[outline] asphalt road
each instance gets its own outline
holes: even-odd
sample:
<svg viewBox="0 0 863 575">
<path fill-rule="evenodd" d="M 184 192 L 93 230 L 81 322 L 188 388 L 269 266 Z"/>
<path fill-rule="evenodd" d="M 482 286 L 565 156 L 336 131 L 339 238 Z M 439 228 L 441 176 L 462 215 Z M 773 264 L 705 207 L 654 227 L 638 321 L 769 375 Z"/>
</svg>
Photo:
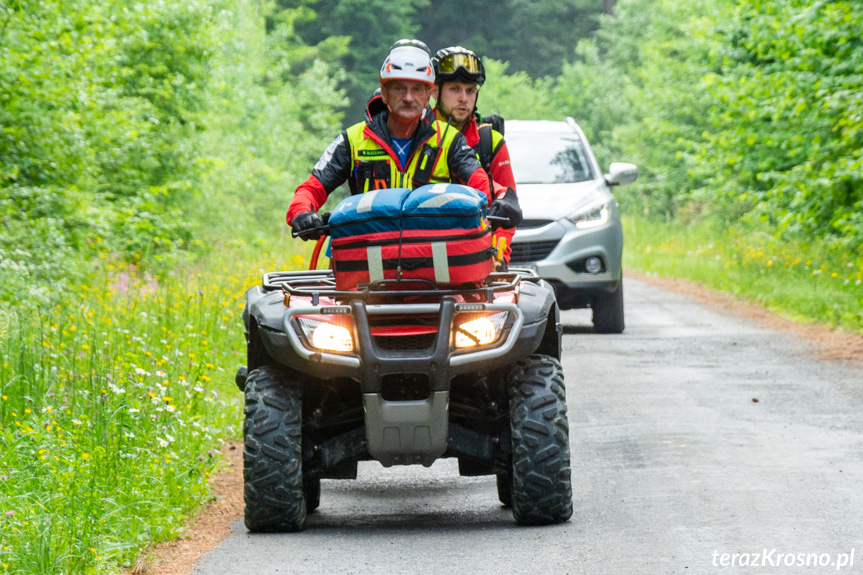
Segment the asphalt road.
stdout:
<svg viewBox="0 0 863 575">
<path fill-rule="evenodd" d="M 564 368 L 568 395 L 575 511 L 571 521 L 560 526 L 529 528 L 515 526 L 509 511 L 498 504 L 494 477 L 459 478 L 455 461 L 440 461 L 429 469 L 417 466 L 385 469 L 376 463 L 362 463 L 358 481 L 323 480 L 320 510 L 308 518 L 304 533 L 279 535 L 250 535 L 239 521 L 232 525 L 233 534 L 197 564 L 194 574 L 441 574 L 608 574 L 863 573 L 863 372 L 818 359 L 812 347 L 789 334 L 761 329 L 753 323 L 634 280 L 626 280 L 627 328 L 623 335 L 594 335 L 587 311 L 565 312 Z"/>
</svg>

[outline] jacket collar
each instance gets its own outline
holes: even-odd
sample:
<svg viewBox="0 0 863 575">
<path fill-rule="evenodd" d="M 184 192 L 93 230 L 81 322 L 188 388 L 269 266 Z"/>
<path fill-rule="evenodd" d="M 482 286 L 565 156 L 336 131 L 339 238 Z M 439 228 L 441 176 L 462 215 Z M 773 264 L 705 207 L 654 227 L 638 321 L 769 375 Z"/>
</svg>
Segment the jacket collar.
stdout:
<svg viewBox="0 0 863 575">
<path fill-rule="evenodd" d="M 462 130 L 462 132 L 469 146 L 473 147 L 479 142 L 480 138 L 478 130 L 478 126 L 475 115 L 470 118 L 465 126 Z"/>
<path fill-rule="evenodd" d="M 479 142 L 480 138 L 478 130 L 478 126 L 476 116 L 474 113 L 470 118 L 464 127 L 461 131 L 464 136 L 466 141 L 469 146 L 473 147 Z M 435 112 L 436 114 L 436 107 Z"/>
<path fill-rule="evenodd" d="M 387 125 L 389 110 L 385 108 L 372 111 L 371 100 L 367 112 L 365 132 L 388 152 L 398 165 L 398 156 L 395 152 L 391 137 Z M 426 107 L 413 138 L 408 155 L 409 160 L 424 141 L 435 136 L 436 131 L 432 121 L 436 118 L 431 107 Z M 438 145 L 436 139 L 433 144 Z M 399 166 L 403 170 L 406 166 Z"/>
</svg>

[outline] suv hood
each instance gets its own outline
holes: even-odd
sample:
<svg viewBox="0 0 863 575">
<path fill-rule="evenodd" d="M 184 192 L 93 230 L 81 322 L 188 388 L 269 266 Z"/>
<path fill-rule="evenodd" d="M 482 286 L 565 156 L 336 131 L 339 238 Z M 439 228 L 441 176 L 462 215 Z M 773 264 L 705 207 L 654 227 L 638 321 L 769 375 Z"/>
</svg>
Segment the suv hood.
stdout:
<svg viewBox="0 0 863 575">
<path fill-rule="evenodd" d="M 523 214 L 525 219 L 548 220 L 554 221 L 571 213 L 579 208 L 602 198 L 612 199 L 602 180 L 594 180 L 585 182 L 552 184 L 517 184 L 516 188 Z"/>
</svg>

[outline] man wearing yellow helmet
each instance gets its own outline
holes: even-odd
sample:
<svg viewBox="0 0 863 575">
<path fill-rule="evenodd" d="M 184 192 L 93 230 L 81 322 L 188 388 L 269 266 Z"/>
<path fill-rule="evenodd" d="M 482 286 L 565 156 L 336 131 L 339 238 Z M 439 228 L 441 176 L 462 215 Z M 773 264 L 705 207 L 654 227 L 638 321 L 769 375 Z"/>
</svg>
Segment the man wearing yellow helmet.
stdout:
<svg viewBox="0 0 863 575">
<path fill-rule="evenodd" d="M 439 49 L 432 60 L 436 75 L 434 96 L 436 100 L 435 112 L 439 120 L 446 121 L 463 133 L 468 144 L 475 150 L 482 166 L 492 181 L 494 199 L 488 215 L 507 218 L 508 223 L 496 232 L 497 239 L 504 238 L 506 242 L 505 258 L 508 262 L 511 241 L 515 228 L 521 221 L 522 215 L 515 189 L 515 182 L 511 167 L 509 153 L 502 134 L 487 124 L 478 125 L 476 107 L 479 91 L 486 78 L 482 61 L 475 53 L 460 46 Z"/>
<path fill-rule="evenodd" d="M 426 44 L 416 40 L 402 40 L 393 44 L 380 70 L 381 95 L 374 112 L 370 101 L 365 121 L 355 124 L 340 134 L 325 151 L 315 166 L 310 177 L 298 186 L 287 212 L 287 223 L 304 239 L 320 238 L 322 222 L 317 212 L 332 191 L 347 180 L 352 195 L 378 189 L 400 187 L 414 188 L 430 183 L 457 181 L 486 193 L 490 206 L 492 197 L 491 185 L 475 154 L 460 131 L 437 119 L 428 105 L 436 76 Z"/>
</svg>

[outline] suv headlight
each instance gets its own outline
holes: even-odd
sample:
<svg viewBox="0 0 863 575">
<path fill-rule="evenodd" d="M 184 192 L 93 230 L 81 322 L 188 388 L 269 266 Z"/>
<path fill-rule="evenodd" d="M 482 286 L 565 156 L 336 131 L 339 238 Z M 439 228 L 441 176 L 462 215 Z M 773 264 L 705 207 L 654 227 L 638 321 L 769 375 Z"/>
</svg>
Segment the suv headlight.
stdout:
<svg viewBox="0 0 863 575">
<path fill-rule="evenodd" d="M 567 217 L 571 221 L 580 229 L 586 229 L 598 227 L 604 225 L 609 221 L 610 215 L 610 205 L 608 201 L 596 202 L 583 206 Z"/>
<path fill-rule="evenodd" d="M 455 330 L 455 344 L 457 348 L 464 348 L 488 345 L 497 341 L 504 329 L 508 314 L 507 312 L 500 312 L 491 315 L 476 317 L 467 320 L 457 324 Z"/>
<path fill-rule="evenodd" d="M 335 352 L 349 352 L 353 351 L 353 342 L 351 332 L 345 325 L 329 321 L 313 319 L 306 317 L 297 317 L 297 321 L 308 345 L 317 350 Z"/>
</svg>

